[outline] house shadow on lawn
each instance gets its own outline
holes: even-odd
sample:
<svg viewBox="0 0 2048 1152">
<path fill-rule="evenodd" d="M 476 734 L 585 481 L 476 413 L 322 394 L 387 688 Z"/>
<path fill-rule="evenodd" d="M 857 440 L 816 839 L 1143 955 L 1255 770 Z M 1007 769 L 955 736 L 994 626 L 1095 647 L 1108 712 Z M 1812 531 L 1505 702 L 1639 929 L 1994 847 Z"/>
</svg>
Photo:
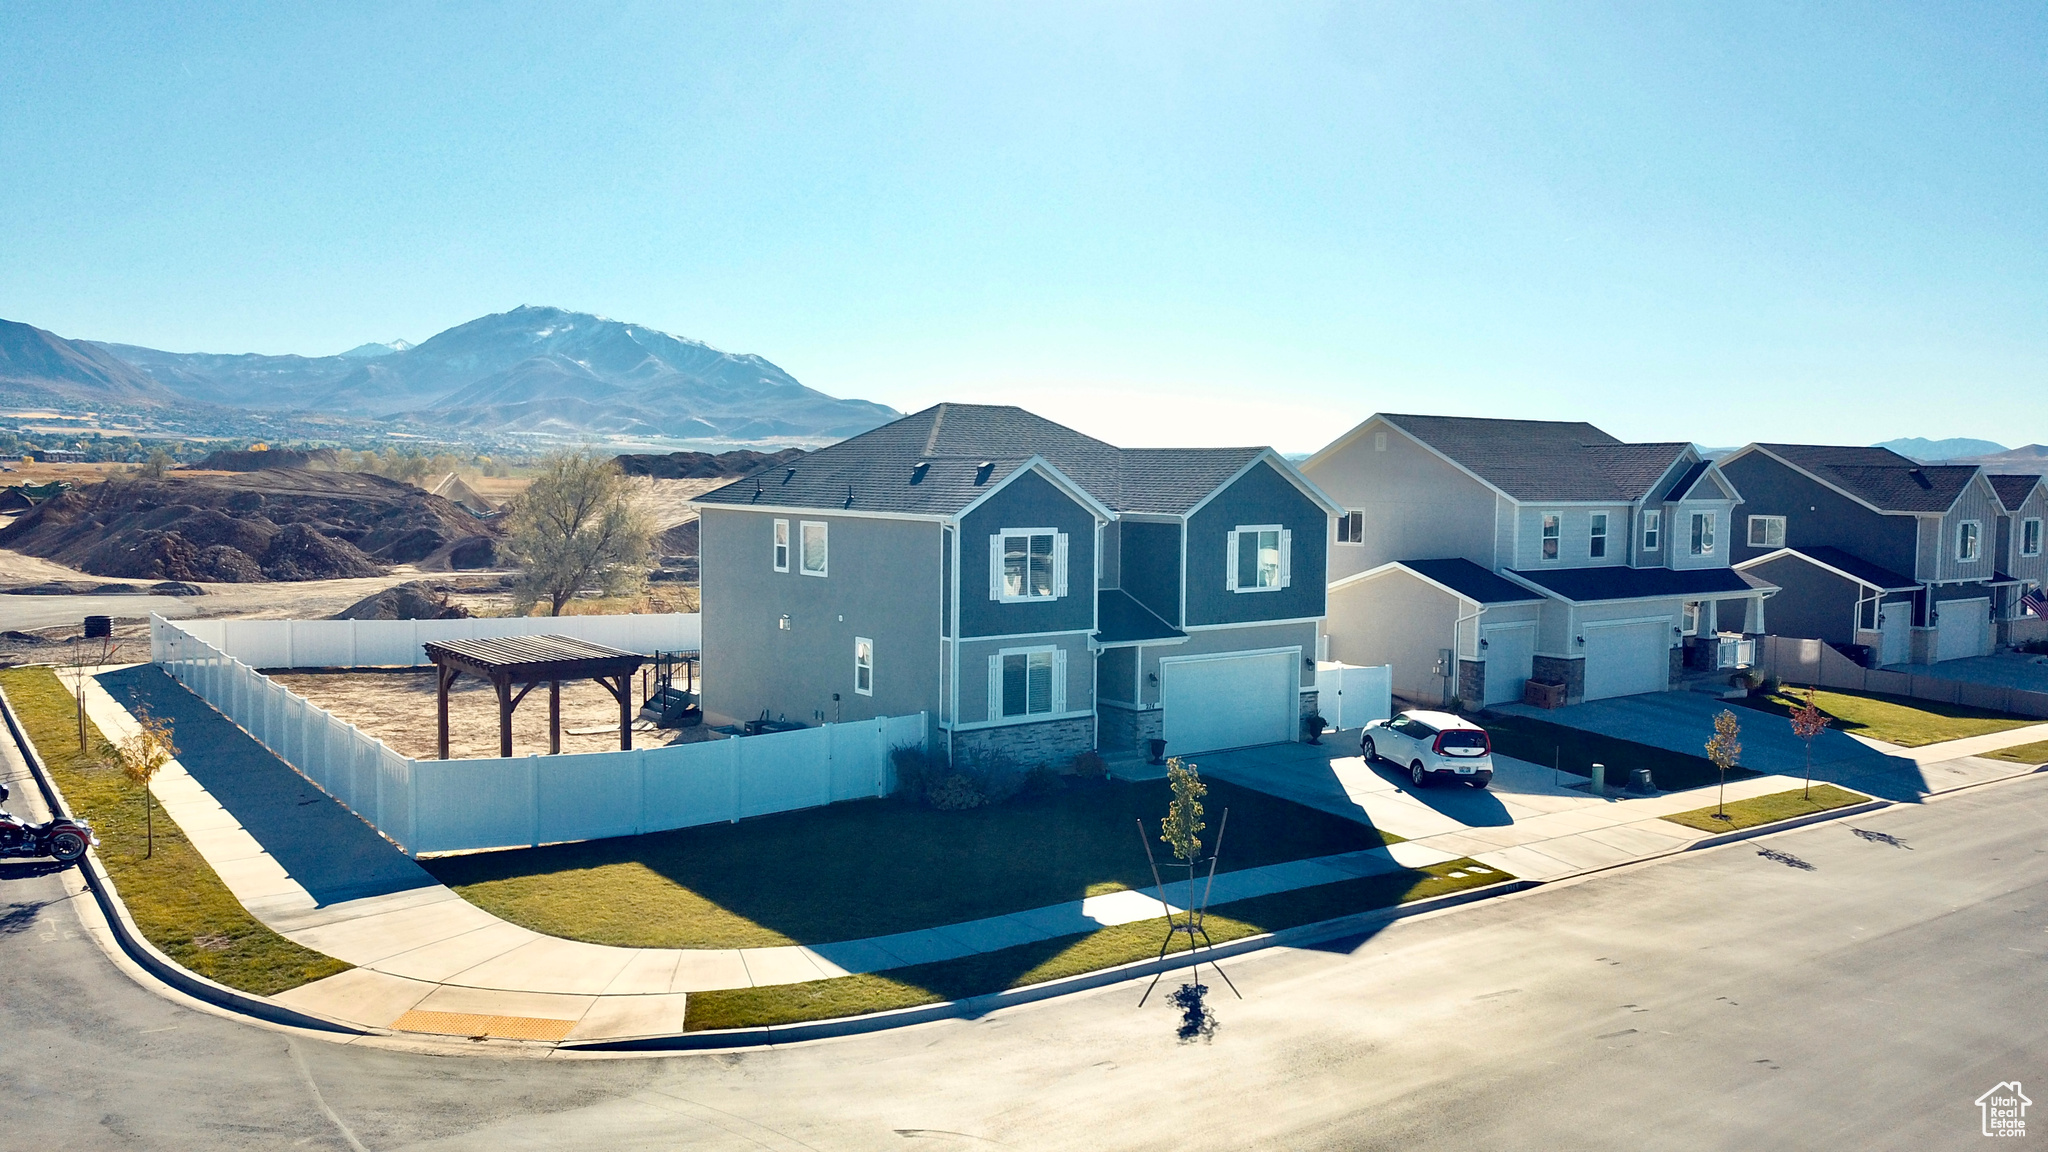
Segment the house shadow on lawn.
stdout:
<svg viewBox="0 0 2048 1152">
<path fill-rule="evenodd" d="M 967 811 L 941 812 L 897 798 L 856 801 L 741 821 L 624 838 L 428 860 L 426 869 L 479 905 L 506 919 L 549 934 L 624 946 L 710 948 L 837 943 L 968 922 L 1153 885 L 1137 823 L 1142 818 L 1154 853 L 1170 852 L 1156 837 L 1170 797 L 1165 781 L 1108 781 Z M 1387 839 L 1368 825 L 1210 779 L 1204 840 L 1211 845 L 1229 809 L 1220 867 L 1225 871 L 1380 847 Z"/>
</svg>

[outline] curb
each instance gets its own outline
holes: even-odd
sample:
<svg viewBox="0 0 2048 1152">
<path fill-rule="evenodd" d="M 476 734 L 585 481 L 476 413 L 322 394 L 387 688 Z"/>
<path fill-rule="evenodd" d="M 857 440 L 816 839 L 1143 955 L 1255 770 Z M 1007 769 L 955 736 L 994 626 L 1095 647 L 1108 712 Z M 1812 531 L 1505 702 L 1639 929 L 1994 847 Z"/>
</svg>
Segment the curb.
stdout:
<svg viewBox="0 0 2048 1152">
<path fill-rule="evenodd" d="M 1892 806 L 1894 801 L 1873 798 L 1864 802 L 1845 806 L 1707 837 L 1693 842 L 1679 851 L 1692 851 L 1710 848 L 1839 818 L 1861 814 Z"/>
<path fill-rule="evenodd" d="M 869 1033 L 945 1019 L 973 1019 L 1001 1009 L 1102 987 L 1191 965 L 1190 955 L 1184 952 L 1162 959 L 1142 960 L 1045 982 L 957 1000 L 850 1017 L 798 1023 L 684 1033 L 667 1036 L 557 1044 L 563 1052 L 681 1052 L 784 1045 Z M 1233 940 L 1200 952 L 1204 962 L 1233 958 L 1272 947 L 1319 942 L 1349 935 L 1384 923 L 1536 888 L 1540 882 L 1519 878 L 1472 889 Z"/>
<path fill-rule="evenodd" d="M 373 1035 L 370 1029 L 286 1007 L 271 1000 L 222 985 L 182 967 L 160 951 L 143 936 L 99 862 L 96 849 L 91 851 L 76 864 L 122 951 L 140 967 L 169 986 L 196 999 L 236 1013 L 283 1026 L 353 1036 Z M 24 757 L 53 816 L 72 814 L 35 747 L 28 739 L 4 691 L 0 689 L 0 712 L 9 734 Z"/>
</svg>

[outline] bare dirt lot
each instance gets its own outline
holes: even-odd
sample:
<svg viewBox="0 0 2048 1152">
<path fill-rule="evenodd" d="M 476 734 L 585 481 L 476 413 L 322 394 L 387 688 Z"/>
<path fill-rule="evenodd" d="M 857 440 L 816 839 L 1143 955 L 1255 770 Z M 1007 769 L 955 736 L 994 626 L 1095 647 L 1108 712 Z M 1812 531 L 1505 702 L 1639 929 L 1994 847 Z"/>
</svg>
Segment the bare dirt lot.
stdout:
<svg viewBox="0 0 2048 1152">
<path fill-rule="evenodd" d="M 429 669 L 409 672 L 279 673 L 271 678 L 344 721 L 352 723 L 410 758 L 431 758 L 437 755 L 435 672 Z M 618 750 L 618 707 L 614 698 L 594 681 L 562 683 L 563 753 L 580 753 Z M 498 756 L 497 706 L 490 684 L 467 676 L 458 679 L 450 695 L 450 756 L 456 758 Z M 534 689 L 514 712 L 514 755 L 548 752 L 547 688 L 543 685 Z M 641 748 L 708 738 L 714 735 L 701 726 L 673 731 L 643 730 L 634 732 L 634 747 Z M 636 714 L 641 700 L 636 678 L 632 701 Z"/>
</svg>

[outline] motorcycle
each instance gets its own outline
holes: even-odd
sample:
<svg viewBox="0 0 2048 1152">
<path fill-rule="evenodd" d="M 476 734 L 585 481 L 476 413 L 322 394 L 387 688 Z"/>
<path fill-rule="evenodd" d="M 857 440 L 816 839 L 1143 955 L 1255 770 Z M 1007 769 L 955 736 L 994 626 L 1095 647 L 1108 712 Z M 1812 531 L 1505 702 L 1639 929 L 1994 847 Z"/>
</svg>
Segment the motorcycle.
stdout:
<svg viewBox="0 0 2048 1152">
<path fill-rule="evenodd" d="M 0 858 L 19 857 L 50 857 L 67 865 L 82 858 L 90 847 L 97 846 L 99 842 L 87 822 L 68 818 L 58 818 L 40 824 L 25 821 L 0 808 Z M 7 784 L 0 782 L 0 805 L 4 805 L 10 794 Z"/>
</svg>

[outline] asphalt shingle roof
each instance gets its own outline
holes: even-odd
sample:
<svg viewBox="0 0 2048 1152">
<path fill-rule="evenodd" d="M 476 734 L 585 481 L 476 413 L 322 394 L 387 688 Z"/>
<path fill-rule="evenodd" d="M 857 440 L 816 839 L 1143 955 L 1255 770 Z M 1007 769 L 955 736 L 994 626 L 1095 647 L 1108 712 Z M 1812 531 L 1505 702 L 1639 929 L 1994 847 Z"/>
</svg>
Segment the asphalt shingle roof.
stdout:
<svg viewBox="0 0 2048 1152">
<path fill-rule="evenodd" d="M 1390 414 L 1381 416 L 1518 500 L 1633 501 L 1642 498 L 1689 447 L 1682 443 L 1624 443 L 1588 423 Z"/>
<path fill-rule="evenodd" d="M 1680 570 L 1657 568 L 1641 569 L 1619 566 L 1553 570 L 1515 570 L 1514 575 L 1549 590 L 1570 601 L 1585 602 L 1695 595 L 1701 596 L 1746 593 L 1775 586 L 1727 568 Z"/>
<path fill-rule="evenodd" d="M 1098 643 L 1108 645 L 1147 641 L 1184 638 L 1187 634 L 1173 626 L 1127 593 L 1119 589 L 1103 589 L 1098 592 L 1098 627 L 1095 636 Z"/>
<path fill-rule="evenodd" d="M 1484 604 L 1502 604 L 1541 601 L 1542 596 L 1508 580 L 1469 560 L 1461 558 L 1402 560 L 1401 566 L 1444 586 L 1477 603 Z"/>
<path fill-rule="evenodd" d="M 1979 470 L 1973 465 L 1922 465 L 1886 448 L 1760 443 L 1761 448 L 1800 469 L 1851 494 L 1883 512 L 1947 512 Z"/>
<path fill-rule="evenodd" d="M 1988 479 L 1996 491 L 2004 508 L 2009 512 L 2018 510 L 2041 480 L 2040 475 L 1988 475 Z"/>
<path fill-rule="evenodd" d="M 1811 546 L 1786 550 L 1797 556 L 1842 572 L 1871 587 L 1889 591 L 1917 588 L 1920 584 L 1911 577 L 1869 562 L 1834 546 Z"/>
<path fill-rule="evenodd" d="M 735 506 L 760 505 L 938 515 L 949 515 L 970 504 L 1034 456 L 1040 456 L 1106 506 L 1117 511 L 1177 514 L 1187 511 L 1266 450 L 1260 447 L 1185 449 L 1122 449 L 1013 406 L 940 404 L 785 464 L 768 468 L 696 498 L 698 503 Z"/>
</svg>

